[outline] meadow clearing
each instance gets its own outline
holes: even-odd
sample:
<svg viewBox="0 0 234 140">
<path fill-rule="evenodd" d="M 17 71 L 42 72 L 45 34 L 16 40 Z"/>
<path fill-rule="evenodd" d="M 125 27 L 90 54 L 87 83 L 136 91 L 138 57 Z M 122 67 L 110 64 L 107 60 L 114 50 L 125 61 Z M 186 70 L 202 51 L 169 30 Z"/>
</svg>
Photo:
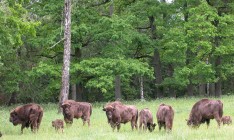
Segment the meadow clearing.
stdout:
<svg viewBox="0 0 234 140">
<path fill-rule="evenodd" d="M 144 108 L 148 107 L 153 114 L 154 122 L 156 122 L 156 112 L 158 107 L 160 103 L 168 104 L 172 106 L 175 112 L 174 122 L 172 132 L 168 133 L 164 131 L 158 131 L 158 124 L 155 129 L 152 133 L 148 132 L 136 131 L 132 131 L 131 128 L 130 123 L 122 124 L 119 132 L 113 132 L 111 126 L 107 123 L 107 119 L 104 111 L 102 111 L 103 105 L 106 103 L 93 103 L 93 110 L 91 118 L 91 124 L 90 129 L 87 125 L 82 127 L 82 119 L 75 119 L 73 125 L 70 127 L 64 127 L 64 133 L 56 133 L 55 129 L 52 127 L 51 122 L 56 119 L 63 119 L 63 114 L 57 114 L 57 104 L 40 104 L 44 109 L 44 114 L 40 128 L 38 133 L 35 134 L 30 131 L 30 129 L 24 129 L 24 134 L 20 134 L 20 125 L 16 126 L 9 122 L 9 113 L 16 105 L 10 107 L 0 106 L 0 130 L 3 135 L 0 139 L 5 140 L 72 140 L 144 140 L 188 140 L 207 140 L 211 139 L 220 140 L 229 140 L 234 139 L 234 125 L 226 126 L 222 126 L 219 130 L 215 120 L 211 120 L 210 126 L 207 130 L 206 124 L 202 124 L 198 129 L 192 129 L 187 126 L 185 119 L 188 119 L 189 114 L 192 107 L 195 102 L 201 99 L 197 97 L 195 98 L 164 99 L 157 100 L 145 101 L 124 101 L 125 104 L 131 104 L 136 105 L 139 111 Z M 234 96 L 224 96 L 220 99 L 224 105 L 224 115 L 234 116 Z"/>
</svg>

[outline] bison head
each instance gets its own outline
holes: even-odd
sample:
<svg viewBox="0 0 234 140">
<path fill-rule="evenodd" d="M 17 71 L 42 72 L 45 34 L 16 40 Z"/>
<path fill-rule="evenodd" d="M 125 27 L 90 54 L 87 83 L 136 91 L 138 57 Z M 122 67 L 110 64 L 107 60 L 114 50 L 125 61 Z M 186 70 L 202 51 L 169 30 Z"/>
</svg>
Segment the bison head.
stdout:
<svg viewBox="0 0 234 140">
<path fill-rule="evenodd" d="M 147 123 L 147 127 L 150 132 L 152 132 L 155 128 L 156 124 L 155 123 L 151 124 L 152 123 Z"/>
<path fill-rule="evenodd" d="M 103 111 L 107 112 L 106 113 L 107 119 L 108 119 L 108 123 L 110 123 L 111 119 L 112 121 L 113 112 L 115 109 L 115 108 L 111 106 L 106 106 L 108 107 L 103 107 Z"/>
<path fill-rule="evenodd" d="M 70 115 L 71 113 L 71 105 L 67 103 L 63 103 L 61 106 L 63 110 L 63 113 L 67 115 Z"/>
<path fill-rule="evenodd" d="M 200 124 L 198 123 L 199 122 L 191 119 L 187 120 L 186 118 L 187 124 L 187 125 L 193 128 L 195 128 L 199 127 Z"/>
<path fill-rule="evenodd" d="M 10 117 L 9 121 L 13 123 L 14 127 L 15 126 L 19 124 L 21 124 L 21 120 L 20 119 L 17 112 L 15 110 L 11 111 L 10 116 Z"/>
</svg>

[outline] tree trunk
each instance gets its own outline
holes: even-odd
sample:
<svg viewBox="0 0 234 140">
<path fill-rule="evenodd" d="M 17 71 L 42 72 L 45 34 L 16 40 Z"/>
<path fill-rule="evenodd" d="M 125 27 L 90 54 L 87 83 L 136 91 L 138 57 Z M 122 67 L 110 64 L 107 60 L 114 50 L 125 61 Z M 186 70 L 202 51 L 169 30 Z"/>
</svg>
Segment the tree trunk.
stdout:
<svg viewBox="0 0 234 140">
<path fill-rule="evenodd" d="M 215 96 L 215 84 L 214 83 L 210 83 L 209 86 L 209 91 L 210 95 L 209 93 L 210 96 Z"/>
<path fill-rule="evenodd" d="M 140 96 L 141 100 L 144 100 L 144 94 L 143 81 L 143 77 L 141 75 L 139 82 L 140 80 Z"/>
<path fill-rule="evenodd" d="M 64 29 L 64 47 L 63 64 L 62 79 L 62 83 L 61 88 L 59 100 L 59 112 L 61 112 L 61 106 L 64 101 L 68 99 L 69 91 L 69 79 L 70 73 L 69 75 L 70 63 L 71 45 L 71 0 L 64 0 L 64 6 L 65 22 Z"/>
<path fill-rule="evenodd" d="M 187 86 L 187 90 L 188 94 L 189 97 L 194 96 L 193 91 L 193 84 L 191 82 L 190 80 L 190 82 Z"/>
<path fill-rule="evenodd" d="M 79 83 L 76 85 L 77 91 L 77 101 L 83 101 L 83 95 L 82 97 L 83 91 L 83 87 L 81 83 Z"/>
<path fill-rule="evenodd" d="M 120 75 L 117 75 L 115 78 L 115 98 L 116 100 L 120 100 L 121 98 L 121 79 Z"/>
<path fill-rule="evenodd" d="M 7 104 L 9 106 L 13 104 L 16 104 L 17 102 L 17 93 L 15 92 L 14 91 L 11 95 L 11 96 Z"/>
<path fill-rule="evenodd" d="M 76 100 L 76 84 L 74 84 L 70 87 L 72 87 L 71 91 L 72 93 L 72 100 Z"/>
<path fill-rule="evenodd" d="M 160 55 L 158 49 L 159 48 L 155 48 L 154 50 L 153 63 L 154 73 L 156 86 L 156 90 L 155 97 L 159 98 L 163 97 L 163 87 L 161 87 L 161 84 L 163 80 L 162 77 L 161 68 L 161 64 Z M 152 40 L 153 39 L 155 40 L 157 37 L 155 33 L 156 29 L 155 23 L 155 19 L 154 16 L 150 16 L 149 19 L 151 31 Z"/>
<path fill-rule="evenodd" d="M 221 71 L 219 67 L 220 67 L 221 63 L 221 58 L 222 57 L 218 56 L 215 63 L 216 67 L 216 70 L 217 76 L 219 79 L 215 84 L 215 95 L 216 97 L 220 97 L 222 94 L 221 86 L 222 82 L 221 84 L 221 79 L 220 74 L 221 76 L 220 71 Z"/>
<path fill-rule="evenodd" d="M 206 86 L 208 85 L 204 84 L 199 84 L 199 95 L 201 96 L 205 96 L 206 92 Z"/>
</svg>

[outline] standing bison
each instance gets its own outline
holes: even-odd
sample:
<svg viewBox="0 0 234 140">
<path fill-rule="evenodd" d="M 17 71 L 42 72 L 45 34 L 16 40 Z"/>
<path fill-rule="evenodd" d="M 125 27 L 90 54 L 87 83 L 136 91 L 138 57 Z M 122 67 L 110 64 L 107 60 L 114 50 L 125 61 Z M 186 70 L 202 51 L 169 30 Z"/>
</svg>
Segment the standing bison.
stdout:
<svg viewBox="0 0 234 140">
<path fill-rule="evenodd" d="M 27 129 L 30 125 L 32 133 L 33 132 L 36 132 L 39 128 L 43 115 L 43 108 L 37 104 L 31 103 L 32 104 L 28 104 L 16 107 L 15 109 L 10 112 L 10 122 L 12 122 L 14 126 L 21 124 L 21 133 L 23 133 L 23 129 L 26 127 Z"/>
<path fill-rule="evenodd" d="M 147 130 L 147 127 L 149 131 L 152 132 L 155 128 L 156 124 L 154 123 L 153 122 L 153 116 L 151 112 L 148 108 L 144 108 L 146 109 L 142 109 L 139 114 L 139 128 L 141 131 L 142 127 L 142 123 L 143 125 L 143 129 L 146 130 Z"/>
<path fill-rule="evenodd" d="M 117 130 L 118 132 L 120 128 L 120 124 L 123 123 L 131 122 L 132 131 L 134 128 L 137 129 L 137 127 L 138 112 L 137 108 L 135 106 L 131 105 L 123 105 L 123 104 L 119 102 L 116 104 L 115 105 L 116 101 L 114 104 L 114 105 L 110 103 L 107 104 L 103 109 L 106 113 L 107 118 L 109 123 L 113 129 L 113 132 L 115 129 L 117 125 Z"/>
<path fill-rule="evenodd" d="M 199 127 L 200 125 L 201 124 L 206 122 L 208 128 L 210 121 L 210 119 L 215 119 L 217 121 L 218 125 L 219 126 L 220 126 L 221 120 L 223 113 L 223 104 L 220 100 L 216 100 L 202 99 L 194 104 L 190 113 L 189 118 L 187 121 L 187 125 L 190 126 L 195 127 Z"/>
<path fill-rule="evenodd" d="M 156 115 L 159 128 L 160 131 L 162 126 L 163 127 L 165 128 L 163 129 L 170 131 L 172 130 L 174 115 L 174 111 L 171 106 L 163 104 L 160 104 L 159 109 L 158 107 L 157 113 Z"/>
<path fill-rule="evenodd" d="M 87 121 L 89 127 L 90 125 L 90 119 L 92 112 L 92 105 L 90 103 L 84 102 L 77 102 L 73 100 L 68 100 L 64 101 L 61 107 L 62 107 L 63 111 L 64 119 L 67 125 L 68 124 L 72 124 L 73 122 L 73 118 L 78 118 L 76 119 L 82 118 L 83 122 L 83 124 L 84 126 Z"/>
</svg>

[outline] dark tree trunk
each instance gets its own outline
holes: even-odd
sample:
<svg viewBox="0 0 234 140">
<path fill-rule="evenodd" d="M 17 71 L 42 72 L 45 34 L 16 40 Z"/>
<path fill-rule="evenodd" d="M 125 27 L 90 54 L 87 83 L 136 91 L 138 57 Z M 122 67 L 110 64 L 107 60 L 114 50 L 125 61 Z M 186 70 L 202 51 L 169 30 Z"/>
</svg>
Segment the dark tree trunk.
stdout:
<svg viewBox="0 0 234 140">
<path fill-rule="evenodd" d="M 220 71 L 221 71 L 219 67 L 220 67 L 221 63 L 221 58 L 222 57 L 218 56 L 215 63 L 216 67 L 216 70 L 217 76 L 219 79 L 215 84 L 215 95 L 216 97 L 220 97 L 222 94 L 221 86 L 222 82 L 221 84 L 221 79 L 220 74 L 221 76 Z"/>
<path fill-rule="evenodd" d="M 204 84 L 199 84 L 199 89 L 198 89 L 200 97 L 201 96 L 205 96 L 206 94 L 206 86 L 208 85 Z"/>
<path fill-rule="evenodd" d="M 71 87 L 72 96 L 72 100 L 76 100 L 76 92 L 77 94 L 76 89 L 76 84 L 73 84 Z"/>
<path fill-rule="evenodd" d="M 192 82 L 191 84 L 191 80 L 190 82 L 187 86 L 187 90 L 188 94 L 189 97 L 194 96 L 193 89 L 194 88 Z"/>
<path fill-rule="evenodd" d="M 63 64 L 62 79 L 62 83 L 61 88 L 59 100 L 59 112 L 61 112 L 61 106 L 64 101 L 68 99 L 69 91 L 69 80 L 70 73 L 69 75 L 70 63 L 71 45 L 71 0 L 64 0 L 64 9 L 65 19 L 64 24 L 65 22 L 64 29 L 64 47 Z"/>
<path fill-rule="evenodd" d="M 154 50 L 153 63 L 154 73 L 156 86 L 156 90 L 155 97 L 159 98 L 163 97 L 163 87 L 161 85 L 162 81 L 163 81 L 161 69 L 161 64 L 160 55 L 158 49 L 159 48 L 155 48 Z M 155 40 L 157 39 L 156 33 L 154 32 L 156 32 L 155 19 L 153 16 L 150 16 L 149 18 L 151 33 L 152 39 Z"/>
<path fill-rule="evenodd" d="M 83 93 L 83 87 L 81 83 L 79 83 L 76 85 L 77 91 L 77 101 L 83 101 L 83 95 L 82 97 Z"/>
<path fill-rule="evenodd" d="M 115 98 L 116 100 L 120 100 L 121 98 L 121 79 L 120 75 L 117 75 L 115 78 Z"/>
<path fill-rule="evenodd" d="M 17 102 L 17 93 L 15 92 L 14 91 L 11 95 L 11 96 L 7 104 L 9 106 L 13 104 L 16 104 Z"/>
<path fill-rule="evenodd" d="M 209 91 L 210 95 L 209 93 L 210 96 L 215 96 L 215 84 L 214 83 L 210 83 L 209 86 Z"/>
</svg>

